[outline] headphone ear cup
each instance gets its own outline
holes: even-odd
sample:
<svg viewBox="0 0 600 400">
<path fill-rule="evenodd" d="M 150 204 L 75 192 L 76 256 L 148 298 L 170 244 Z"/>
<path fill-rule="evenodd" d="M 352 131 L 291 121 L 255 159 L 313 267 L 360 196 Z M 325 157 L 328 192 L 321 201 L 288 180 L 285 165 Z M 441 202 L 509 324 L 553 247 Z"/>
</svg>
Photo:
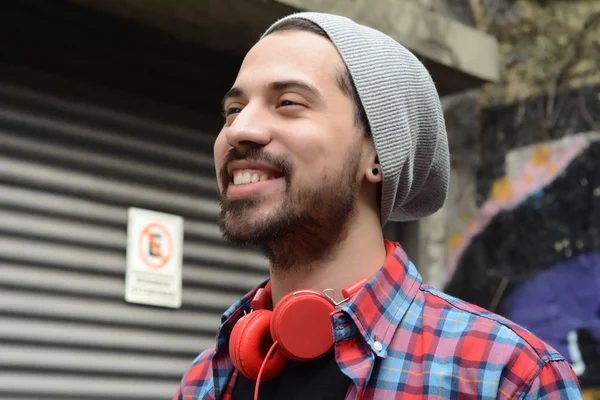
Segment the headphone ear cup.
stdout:
<svg viewBox="0 0 600 400">
<path fill-rule="evenodd" d="M 231 333 L 229 344 L 229 350 L 231 359 L 237 370 L 250 380 L 256 381 L 262 365 L 270 348 L 273 344 L 273 340 L 270 333 L 270 328 L 272 312 L 268 310 L 256 310 L 241 318 L 235 325 Z M 287 357 L 276 348 L 266 363 L 261 377 L 261 381 L 266 381 L 274 378 L 282 372 L 287 362 Z"/>
<path fill-rule="evenodd" d="M 270 328 L 272 338 L 278 341 L 280 351 L 290 358 L 296 361 L 307 361 L 321 357 L 331 349 L 334 343 L 334 338 L 330 315 L 335 311 L 335 307 L 330 300 L 316 293 L 295 292 L 284 296 L 275 308 L 271 317 Z"/>
</svg>

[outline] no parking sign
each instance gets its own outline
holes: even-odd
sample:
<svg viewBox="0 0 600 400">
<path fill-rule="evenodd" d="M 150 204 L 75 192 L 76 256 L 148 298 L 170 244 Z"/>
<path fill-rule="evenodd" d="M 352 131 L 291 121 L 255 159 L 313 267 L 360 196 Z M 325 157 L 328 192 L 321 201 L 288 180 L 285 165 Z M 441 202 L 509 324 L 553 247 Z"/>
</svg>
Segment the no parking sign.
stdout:
<svg viewBox="0 0 600 400">
<path fill-rule="evenodd" d="M 183 231 L 183 217 L 136 208 L 129 208 L 128 216 L 127 266 L 125 284 L 125 298 L 126 302 L 176 308 L 181 307 L 182 297 L 182 253 Z"/>
</svg>

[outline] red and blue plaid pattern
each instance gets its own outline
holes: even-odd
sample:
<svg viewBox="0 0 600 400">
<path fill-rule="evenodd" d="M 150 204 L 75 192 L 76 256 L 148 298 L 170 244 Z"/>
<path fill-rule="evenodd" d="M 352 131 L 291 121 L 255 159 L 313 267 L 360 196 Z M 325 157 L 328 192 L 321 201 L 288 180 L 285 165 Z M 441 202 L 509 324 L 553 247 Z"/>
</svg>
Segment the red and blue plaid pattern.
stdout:
<svg viewBox="0 0 600 400">
<path fill-rule="evenodd" d="M 439 292 L 423 284 L 421 277 L 400 246 L 396 246 L 383 268 L 361 289 L 352 301 L 346 304 L 332 316 L 338 366 L 352 381 L 346 399 L 353 399 L 496 399 L 582 399 L 578 381 L 568 362 L 560 354 L 524 329 L 497 315 Z M 215 345 L 199 355 L 185 375 L 174 400 L 218 399 L 229 400 L 236 376 L 227 349 L 229 335 L 234 324 L 248 308 L 256 288 L 224 313 Z"/>
</svg>

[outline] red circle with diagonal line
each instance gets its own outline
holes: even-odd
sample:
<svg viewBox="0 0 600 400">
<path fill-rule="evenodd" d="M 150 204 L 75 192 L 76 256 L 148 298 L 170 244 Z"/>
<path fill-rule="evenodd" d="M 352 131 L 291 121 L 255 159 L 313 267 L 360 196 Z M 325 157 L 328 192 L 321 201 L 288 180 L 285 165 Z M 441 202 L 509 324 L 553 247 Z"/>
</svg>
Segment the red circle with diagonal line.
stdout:
<svg viewBox="0 0 600 400">
<path fill-rule="evenodd" d="M 140 259 L 149 267 L 153 269 L 160 269 L 170 260 L 172 253 L 172 239 L 170 234 L 166 228 L 161 225 L 153 222 L 145 227 L 140 235 L 138 244 Z M 166 246 L 163 247 L 159 241 L 155 238 L 156 233 L 160 233 L 164 237 Z M 149 250 L 152 250 L 153 254 L 149 254 Z M 146 240 L 148 241 L 146 246 Z"/>
</svg>

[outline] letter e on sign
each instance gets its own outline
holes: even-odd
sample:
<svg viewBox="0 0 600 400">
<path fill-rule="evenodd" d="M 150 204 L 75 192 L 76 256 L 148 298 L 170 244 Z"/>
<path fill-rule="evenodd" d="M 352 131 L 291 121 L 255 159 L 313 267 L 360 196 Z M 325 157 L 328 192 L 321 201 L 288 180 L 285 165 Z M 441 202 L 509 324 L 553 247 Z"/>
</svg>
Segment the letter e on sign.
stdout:
<svg viewBox="0 0 600 400">
<path fill-rule="evenodd" d="M 182 258 L 183 236 L 183 218 L 179 216 L 131 207 L 128 211 L 127 253 L 127 261 L 125 283 L 125 301 L 133 303 L 176 308 L 181 307 L 182 297 Z"/>
</svg>

